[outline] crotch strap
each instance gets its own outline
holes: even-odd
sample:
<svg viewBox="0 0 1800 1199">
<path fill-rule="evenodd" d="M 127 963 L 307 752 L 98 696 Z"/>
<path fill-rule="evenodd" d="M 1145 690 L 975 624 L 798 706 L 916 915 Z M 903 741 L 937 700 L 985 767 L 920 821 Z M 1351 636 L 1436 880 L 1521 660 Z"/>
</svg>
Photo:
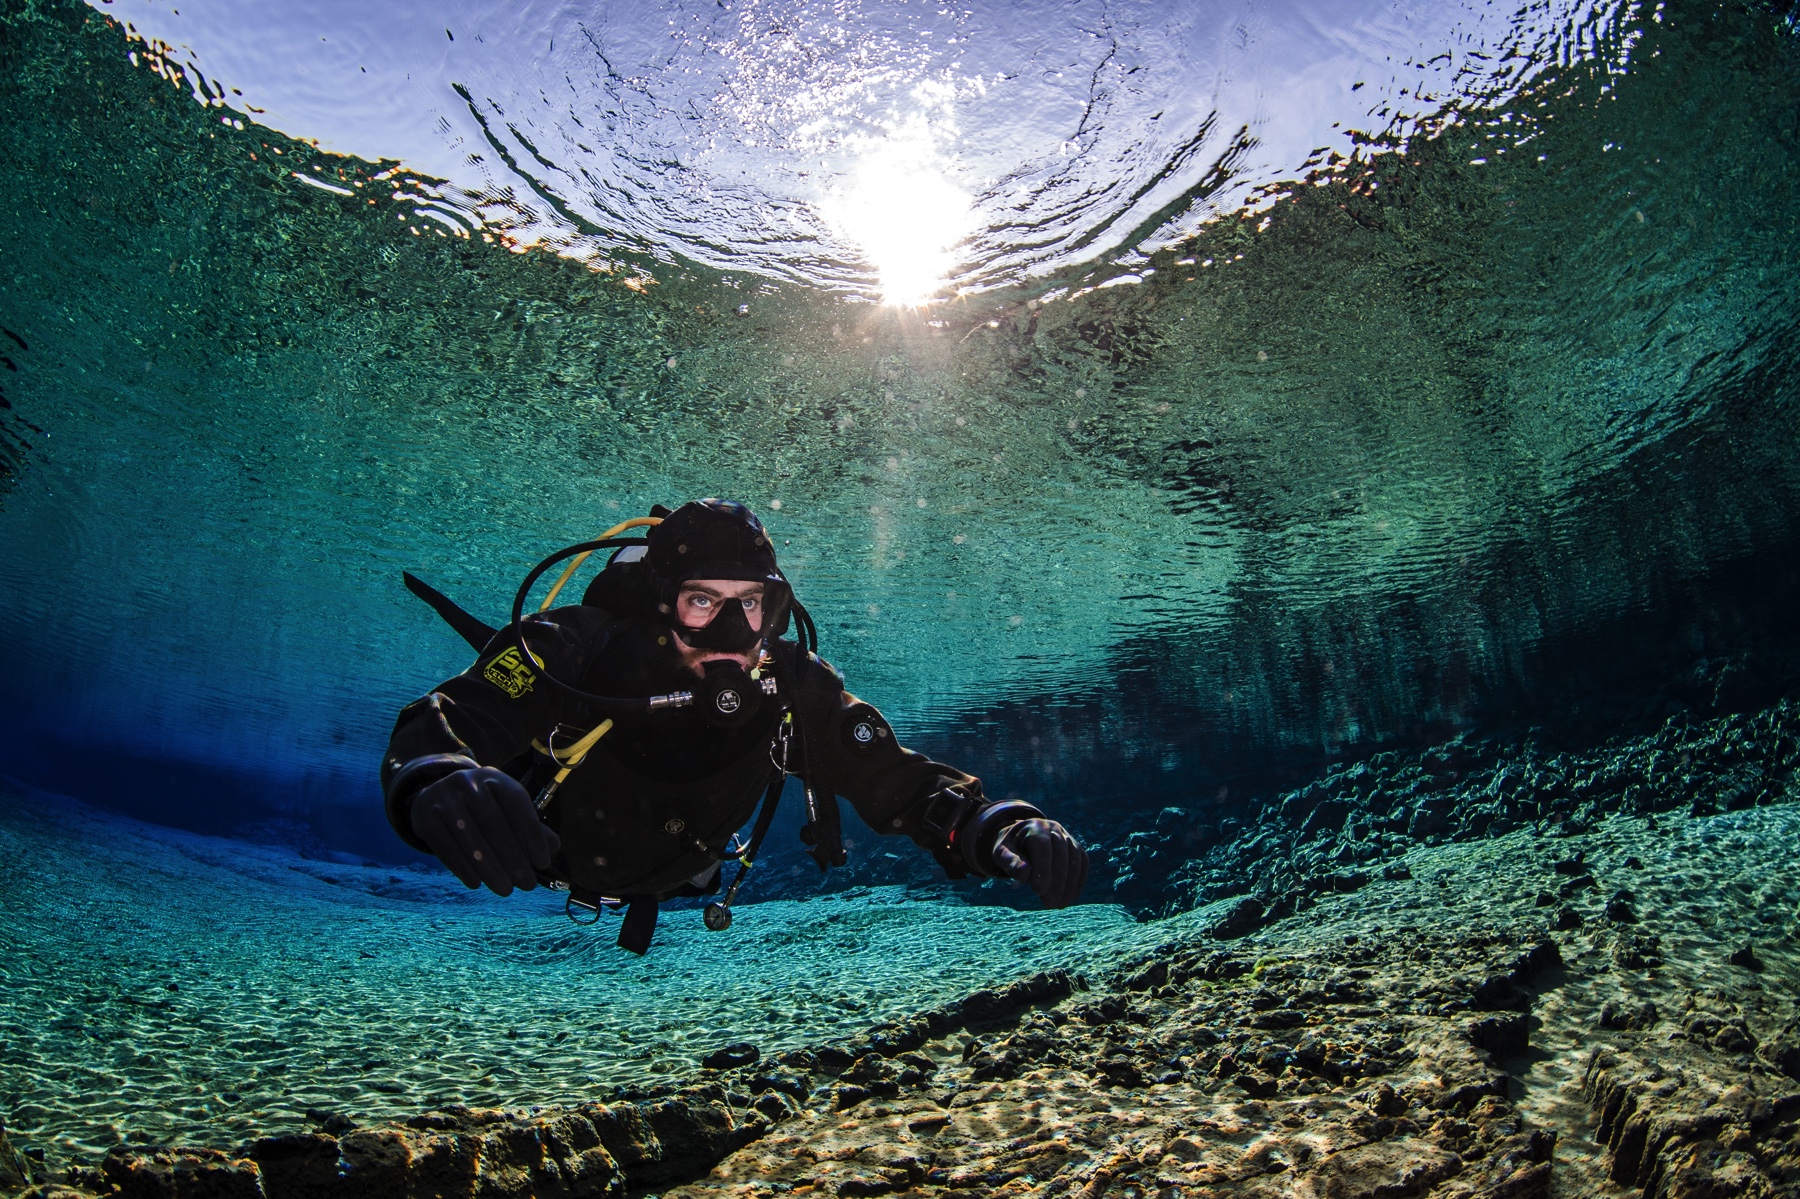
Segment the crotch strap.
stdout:
<svg viewBox="0 0 1800 1199">
<path fill-rule="evenodd" d="M 659 903 L 655 896 L 635 897 L 630 901 L 621 925 L 617 940 L 618 947 L 631 953 L 642 956 L 649 948 L 658 917 Z"/>
</svg>

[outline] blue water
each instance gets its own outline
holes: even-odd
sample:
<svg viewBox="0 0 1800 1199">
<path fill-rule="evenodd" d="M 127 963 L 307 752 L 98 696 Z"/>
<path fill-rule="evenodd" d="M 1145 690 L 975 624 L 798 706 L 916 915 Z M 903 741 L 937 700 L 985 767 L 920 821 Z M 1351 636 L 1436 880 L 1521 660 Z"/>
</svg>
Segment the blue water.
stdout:
<svg viewBox="0 0 1800 1199">
<path fill-rule="evenodd" d="M 49 994 L 70 969 L 123 1020 L 204 994 L 230 1011 L 155 1050 L 169 1093 L 97 1100 L 66 1128 L 30 1085 L 0 1082 L 1 1118 L 72 1150 L 217 1121 L 235 1131 L 305 1113 L 216 1064 L 190 1078 L 182 1057 L 208 1028 L 269 1039 L 272 1005 L 312 1004 L 317 1045 L 292 1093 L 381 1113 L 452 1095 L 521 1103 L 538 1083 L 492 1064 L 513 1012 L 539 1037 L 581 996 L 608 1012 L 676 979 L 711 1006 L 686 1042 L 732 1039 L 746 1020 L 800 1037 L 798 974 L 778 971 L 746 1017 L 711 963 L 776 952 L 829 911 L 864 924 L 865 950 L 834 976 L 859 1017 L 1148 937 L 1114 903 L 1121 848 L 1171 806 L 1218 826 L 1339 761 L 1499 730 L 1583 745 L 1681 713 L 1754 709 L 1798 688 L 1795 388 L 1800 306 L 1800 47 L 1782 6 L 1680 3 L 867 4 L 229 5 L 216 0 L 10 0 L 0 18 L 0 770 L 5 836 L 54 867 L 5 866 L 6 942 L 39 998 L 3 1000 L 9 1037 L 49 1035 L 43 1066 L 74 1091 L 107 1092 L 120 1042 Z M 740 496 L 765 519 L 831 660 L 909 743 L 1046 807 L 1096 848 L 1089 907 L 1045 917 L 1015 893 L 937 887 L 930 862 L 852 826 L 851 868 L 821 884 L 782 818 L 758 899 L 724 950 L 677 921 L 653 972 L 547 919 L 541 901 L 471 902 L 385 827 L 374 770 L 397 709 L 468 663 L 466 647 L 399 586 L 409 568 L 495 623 L 531 563 L 624 517 L 700 495 Z M 434 1071 L 324 1027 L 331 1002 L 463 1019 L 445 995 L 518 994 L 451 1031 L 471 1048 Z M 553 1071 L 557 1093 L 685 1058 L 623 1050 Z M 929 972 L 906 970 L 908 939 L 938 920 L 960 930 Z M 575 957 L 603 1001 L 532 972 Z"/>
</svg>

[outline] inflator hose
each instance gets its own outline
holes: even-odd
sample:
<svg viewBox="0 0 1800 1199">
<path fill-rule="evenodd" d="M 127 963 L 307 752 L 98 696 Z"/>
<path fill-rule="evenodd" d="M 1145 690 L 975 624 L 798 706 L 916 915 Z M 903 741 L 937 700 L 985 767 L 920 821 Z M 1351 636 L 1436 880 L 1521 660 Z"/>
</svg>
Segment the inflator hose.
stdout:
<svg viewBox="0 0 1800 1199">
<path fill-rule="evenodd" d="M 541 678 L 552 687 L 590 706 L 612 714 L 638 714 L 652 711 L 649 697 L 617 697 L 597 695 L 574 687 L 556 678 L 526 643 L 523 623 L 524 607 L 531 588 L 542 575 L 559 562 L 577 555 L 585 556 L 599 549 L 648 545 L 647 538 L 606 537 L 566 547 L 547 557 L 529 572 L 517 592 L 511 610 L 511 623 L 508 629 L 515 644 L 525 659 L 538 667 Z"/>
</svg>

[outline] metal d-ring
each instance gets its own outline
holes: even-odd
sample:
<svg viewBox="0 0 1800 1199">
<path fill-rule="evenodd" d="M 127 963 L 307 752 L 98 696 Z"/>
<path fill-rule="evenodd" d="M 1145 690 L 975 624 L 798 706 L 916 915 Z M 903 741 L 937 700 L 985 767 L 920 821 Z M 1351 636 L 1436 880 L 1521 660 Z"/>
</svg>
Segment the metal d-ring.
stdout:
<svg viewBox="0 0 1800 1199">
<path fill-rule="evenodd" d="M 609 897 L 601 897 L 598 903 L 592 903 L 578 899 L 571 893 L 565 901 L 565 915 L 575 924 L 585 927 L 598 923 L 602 915 L 609 911 L 617 911 L 623 908 L 624 904 L 622 900 L 614 900 Z M 590 914 L 586 919 L 577 914 L 577 909 Z"/>
</svg>

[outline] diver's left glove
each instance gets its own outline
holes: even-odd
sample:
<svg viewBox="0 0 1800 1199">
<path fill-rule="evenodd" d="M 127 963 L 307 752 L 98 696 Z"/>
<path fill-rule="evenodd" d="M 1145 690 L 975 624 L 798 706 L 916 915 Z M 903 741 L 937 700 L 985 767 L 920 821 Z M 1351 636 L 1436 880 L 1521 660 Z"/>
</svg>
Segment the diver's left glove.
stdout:
<svg viewBox="0 0 1800 1199">
<path fill-rule="evenodd" d="M 1088 872 L 1088 854 L 1060 823 L 1048 819 L 1035 818 L 1017 821 L 1001 832 L 992 849 L 993 862 L 1011 879 L 1029 884 L 1048 910 L 1070 906 L 1080 894 Z"/>
</svg>

